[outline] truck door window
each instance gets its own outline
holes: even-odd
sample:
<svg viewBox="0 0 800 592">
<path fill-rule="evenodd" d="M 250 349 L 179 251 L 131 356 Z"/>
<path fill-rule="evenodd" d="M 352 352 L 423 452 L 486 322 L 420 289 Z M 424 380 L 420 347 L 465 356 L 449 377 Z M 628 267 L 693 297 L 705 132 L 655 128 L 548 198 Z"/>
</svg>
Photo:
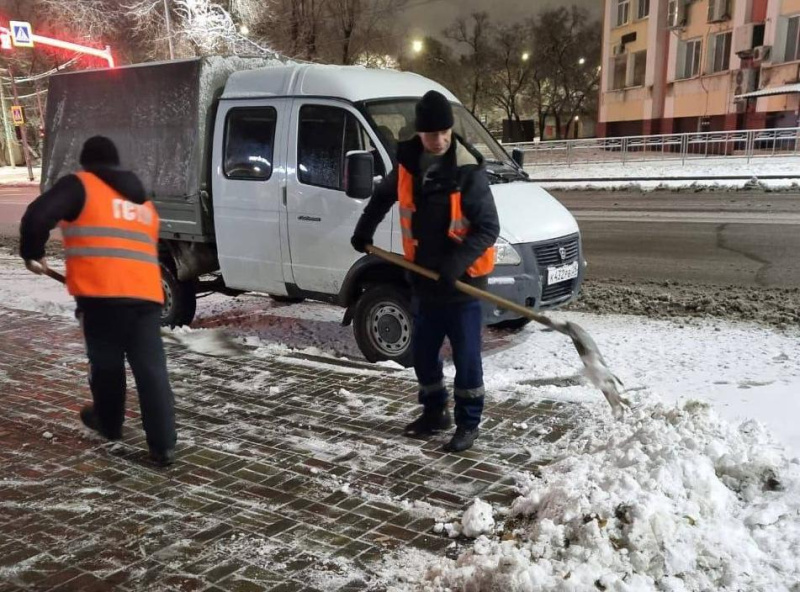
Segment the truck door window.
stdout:
<svg viewBox="0 0 800 592">
<path fill-rule="evenodd" d="M 355 116 L 346 110 L 337 107 L 317 105 L 305 105 L 300 108 L 298 134 L 297 175 L 300 183 L 343 191 L 344 159 L 347 152 L 353 150 L 368 150 L 374 154 L 376 166 L 376 174 L 383 174 L 383 164 L 379 154 L 368 135 Z"/>
<path fill-rule="evenodd" d="M 261 108 L 240 108 L 232 109 L 227 116 L 224 152 L 224 174 L 230 179 L 255 180 L 268 180 L 271 176 L 273 165 L 273 150 L 277 113 L 271 106 Z"/>
</svg>

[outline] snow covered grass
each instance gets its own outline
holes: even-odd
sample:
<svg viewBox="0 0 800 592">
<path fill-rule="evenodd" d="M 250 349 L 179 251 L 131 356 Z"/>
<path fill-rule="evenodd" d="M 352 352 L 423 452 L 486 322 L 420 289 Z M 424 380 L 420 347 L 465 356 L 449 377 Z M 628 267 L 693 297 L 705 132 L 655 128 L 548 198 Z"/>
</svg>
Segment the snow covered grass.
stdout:
<svg viewBox="0 0 800 592">
<path fill-rule="evenodd" d="M 619 423 L 603 413 L 584 423 L 546 451 L 560 460 L 542 469 L 541 476 L 520 475 L 520 495 L 509 508 L 496 508 L 495 515 L 502 520 L 490 535 L 483 535 L 456 560 L 440 559 L 430 564 L 417 585 L 427 591 L 464 590 L 509 592 L 611 590 L 618 592 L 728 590 L 796 591 L 800 580 L 800 468 L 796 459 L 790 461 L 766 429 L 753 421 L 735 425 L 721 419 L 705 403 L 689 402 L 681 406 L 643 403 Z M 485 532 L 488 522 L 484 515 L 478 532 Z"/>
</svg>

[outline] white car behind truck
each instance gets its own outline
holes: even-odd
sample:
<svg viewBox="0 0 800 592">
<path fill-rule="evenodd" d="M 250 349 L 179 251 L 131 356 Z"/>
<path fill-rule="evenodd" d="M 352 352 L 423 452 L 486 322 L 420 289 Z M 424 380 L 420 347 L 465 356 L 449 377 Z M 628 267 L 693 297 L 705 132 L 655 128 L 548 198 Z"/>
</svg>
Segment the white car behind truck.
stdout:
<svg viewBox="0 0 800 592">
<path fill-rule="evenodd" d="M 47 190 L 59 177 L 75 170 L 82 141 L 96 134 L 107 135 L 118 144 L 124 165 L 140 175 L 162 217 L 160 248 L 165 295 L 164 324 L 189 324 L 195 315 L 195 293 L 211 289 L 233 294 L 254 290 L 285 301 L 312 299 L 338 304 L 345 309 L 343 324 L 353 324 L 356 341 L 368 361 L 393 360 L 409 366 L 413 326 L 408 283 L 403 270 L 352 250 L 349 240 L 366 201 L 350 188 L 364 185 L 364 154 L 371 155 L 371 181 L 377 183 L 393 166 L 395 145 L 413 135 L 414 102 L 431 88 L 440 91 L 453 102 L 456 132 L 483 152 L 501 224 L 496 267 L 489 281 L 491 291 L 533 309 L 546 309 L 565 304 L 577 296 L 585 269 L 577 221 L 560 203 L 526 177 L 518 154 L 512 159 L 477 120 L 443 86 L 415 74 L 363 68 L 270 62 L 254 58 L 202 58 L 56 75 L 50 79 L 42 185 Z M 396 206 L 376 231 L 375 245 L 402 253 L 399 219 Z M 523 324 L 513 313 L 486 306 L 484 316 L 486 324 Z"/>
</svg>

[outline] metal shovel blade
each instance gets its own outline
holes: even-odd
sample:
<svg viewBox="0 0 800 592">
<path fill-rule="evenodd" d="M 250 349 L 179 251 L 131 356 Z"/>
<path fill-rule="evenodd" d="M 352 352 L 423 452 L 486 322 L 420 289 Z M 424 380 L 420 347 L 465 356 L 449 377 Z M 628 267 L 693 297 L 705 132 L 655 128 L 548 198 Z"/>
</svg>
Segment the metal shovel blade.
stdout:
<svg viewBox="0 0 800 592">
<path fill-rule="evenodd" d="M 195 353 L 216 357 L 235 357 L 249 353 L 249 349 L 224 330 L 220 329 L 206 329 L 190 331 L 170 330 L 164 327 L 161 331 L 162 338 L 165 342 L 175 344 Z"/>
<path fill-rule="evenodd" d="M 609 368 L 594 341 L 584 329 L 575 323 L 556 321 L 548 317 L 491 293 L 457 280 L 455 288 L 480 300 L 489 302 L 502 309 L 509 310 L 570 337 L 586 369 L 586 375 L 590 382 L 602 392 L 610 405 L 615 416 L 620 417 L 628 403 L 620 396 L 619 388 L 622 384 Z M 433 280 L 438 280 L 439 274 L 408 261 L 397 255 L 371 245 L 366 248 L 368 253 Z"/>
<path fill-rule="evenodd" d="M 212 329 L 193 331 L 172 331 L 162 326 L 161 333 L 162 339 L 166 342 L 181 346 L 190 351 L 204 355 L 219 357 L 232 357 L 246 354 L 250 351 L 241 343 L 222 329 Z M 47 268 L 44 273 L 49 277 L 65 285 L 66 281 L 65 276 L 54 270 Z"/>
</svg>

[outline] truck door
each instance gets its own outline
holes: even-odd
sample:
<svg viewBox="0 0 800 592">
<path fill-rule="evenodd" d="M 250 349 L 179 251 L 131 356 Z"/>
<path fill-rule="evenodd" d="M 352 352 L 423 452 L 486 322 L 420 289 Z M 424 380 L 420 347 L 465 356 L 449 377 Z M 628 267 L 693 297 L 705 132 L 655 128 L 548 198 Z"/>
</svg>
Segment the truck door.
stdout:
<svg viewBox="0 0 800 592">
<path fill-rule="evenodd" d="M 286 177 L 286 148 L 291 100 L 252 100 L 244 104 L 240 101 L 220 102 L 215 128 L 213 153 L 212 180 L 215 231 L 220 265 L 226 285 L 232 288 L 282 294 L 286 294 L 281 253 L 289 254 L 286 240 L 286 215 L 283 199 Z"/>
<path fill-rule="evenodd" d="M 383 176 L 390 161 L 360 113 L 348 104 L 331 100 L 309 99 L 296 99 L 293 105 L 289 146 L 287 186 L 288 190 L 287 205 L 289 243 L 293 275 L 297 286 L 306 291 L 337 295 L 348 271 L 357 259 L 364 256 L 351 248 L 350 239 L 366 201 L 355 200 L 346 196 L 343 189 L 344 161 L 347 152 L 353 150 L 371 150 L 375 158 L 375 175 Z M 391 211 L 376 232 L 374 239 L 376 245 L 386 249 L 390 249 L 392 218 Z"/>
</svg>

